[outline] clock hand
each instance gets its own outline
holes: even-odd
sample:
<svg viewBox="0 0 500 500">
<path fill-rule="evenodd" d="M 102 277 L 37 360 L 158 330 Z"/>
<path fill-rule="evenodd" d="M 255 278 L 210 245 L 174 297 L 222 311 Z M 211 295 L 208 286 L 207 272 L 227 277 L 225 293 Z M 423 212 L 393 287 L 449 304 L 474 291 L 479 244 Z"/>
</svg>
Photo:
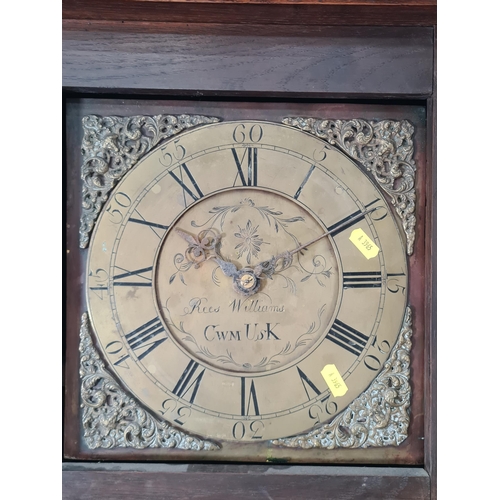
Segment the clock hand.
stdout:
<svg viewBox="0 0 500 500">
<path fill-rule="evenodd" d="M 227 276 L 232 278 L 233 284 L 235 291 L 246 296 L 252 295 L 257 292 L 260 287 L 260 281 L 252 268 L 246 268 L 238 269 L 236 265 L 223 259 L 219 252 L 221 236 L 212 229 L 204 230 L 199 233 L 197 237 L 176 228 L 175 231 L 180 236 L 188 243 L 188 247 L 185 252 L 186 259 L 194 264 L 194 268 L 199 268 L 201 264 L 207 260 L 214 259 L 220 267 L 223 273 Z"/>
<path fill-rule="evenodd" d="M 300 245 L 293 249 L 276 255 L 267 260 L 261 262 L 254 267 L 254 272 L 257 277 L 262 278 L 269 278 L 274 274 L 281 272 L 291 266 L 293 259 L 293 255 L 306 248 L 321 239 L 331 234 L 340 232 L 345 229 L 353 225 L 357 222 L 361 220 L 367 215 L 378 209 L 378 207 L 376 207 L 351 217 L 339 224 L 335 225 L 330 230 L 311 240 L 304 244 Z"/>
<path fill-rule="evenodd" d="M 269 277 L 290 267 L 293 261 L 293 255 L 306 248 L 324 237 L 341 231 L 361 220 L 366 216 L 377 209 L 376 207 L 351 217 L 333 226 L 326 232 L 304 244 L 300 245 L 293 249 L 276 255 L 267 260 L 261 262 L 252 268 L 237 269 L 236 265 L 223 259 L 219 252 L 221 236 L 212 229 L 203 230 L 195 237 L 177 228 L 174 230 L 189 244 L 185 254 L 187 260 L 193 262 L 195 268 L 200 267 L 201 263 L 214 258 L 225 275 L 232 278 L 234 289 L 239 293 L 247 296 L 252 295 L 260 289 L 260 280 Z"/>
<path fill-rule="evenodd" d="M 194 267 L 196 268 L 200 267 L 201 263 L 212 258 L 220 258 L 219 251 L 221 236 L 212 229 L 203 230 L 195 237 L 177 228 L 174 231 L 185 240 L 189 244 L 184 254 L 187 260 L 194 263 Z"/>
<path fill-rule="evenodd" d="M 199 268 L 202 263 L 208 260 L 213 259 L 217 262 L 225 275 L 230 277 L 234 276 L 237 271 L 235 264 L 227 261 L 222 258 L 219 251 L 222 236 L 218 234 L 212 229 L 203 230 L 195 237 L 177 228 L 174 231 L 188 243 L 188 247 L 185 252 L 185 256 L 188 261 L 193 262 L 195 268 Z"/>
<path fill-rule="evenodd" d="M 229 262 L 217 257 L 215 260 L 219 265 L 223 273 L 227 276 L 231 277 L 235 276 L 238 270 L 235 264 Z"/>
</svg>

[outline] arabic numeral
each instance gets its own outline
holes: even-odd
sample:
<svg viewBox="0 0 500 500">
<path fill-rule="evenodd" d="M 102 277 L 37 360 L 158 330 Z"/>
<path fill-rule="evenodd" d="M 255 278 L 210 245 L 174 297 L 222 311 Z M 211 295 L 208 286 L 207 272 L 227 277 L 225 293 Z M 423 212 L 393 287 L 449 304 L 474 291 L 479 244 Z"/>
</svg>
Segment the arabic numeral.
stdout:
<svg viewBox="0 0 500 500">
<path fill-rule="evenodd" d="M 184 425 L 186 419 L 190 417 L 191 413 L 191 408 L 190 408 L 186 406 L 181 406 L 177 411 L 177 418 L 174 419 L 174 422 L 178 423 L 180 425 Z"/>
<path fill-rule="evenodd" d="M 162 156 L 159 160 L 160 164 L 167 168 L 171 166 L 174 160 L 181 161 L 185 157 L 186 151 L 182 145 L 178 144 L 181 139 L 176 139 L 172 143 L 160 148 Z M 174 150 L 171 152 L 166 151 L 169 148 Z"/>
<path fill-rule="evenodd" d="M 308 414 L 311 419 L 315 421 L 314 424 L 318 424 L 327 418 L 327 414 L 330 417 L 336 414 L 338 409 L 338 405 L 333 401 L 330 400 L 330 394 L 320 401 L 312 405 L 309 409 Z"/>
<path fill-rule="evenodd" d="M 405 273 L 388 273 L 387 276 L 388 280 L 387 281 L 387 288 L 389 292 L 394 293 L 394 294 L 399 292 L 400 290 L 404 296 L 406 287 L 402 286 L 397 283 L 398 279 L 397 277 L 402 276 L 406 276 Z"/>
<path fill-rule="evenodd" d="M 165 415 L 165 413 L 170 413 L 174 411 L 176 409 L 177 403 L 174 399 L 170 398 L 164 400 L 162 404 L 162 409 L 158 411 L 163 415 Z"/>
<path fill-rule="evenodd" d="M 372 347 L 376 347 L 382 354 L 388 354 L 390 350 L 391 345 L 390 344 L 387 340 L 382 340 L 379 344 L 377 341 L 377 336 L 375 336 L 372 343 L 371 344 Z"/>
<path fill-rule="evenodd" d="M 234 424 L 232 431 L 232 434 L 235 439 L 242 439 L 245 435 L 245 425 L 243 422 L 239 421 Z"/>
<path fill-rule="evenodd" d="M 108 275 L 107 271 L 99 267 L 95 272 L 91 270 L 89 274 L 89 290 L 97 296 L 101 301 L 103 298 L 103 292 L 108 290 Z"/>
<path fill-rule="evenodd" d="M 106 352 L 111 355 L 113 355 L 117 354 L 121 352 L 123 348 L 123 344 L 119 341 L 110 341 L 105 347 Z"/>
<path fill-rule="evenodd" d="M 247 128 L 244 124 L 240 124 L 235 127 L 233 134 L 233 140 L 237 143 L 243 143 L 249 141 L 255 143 L 260 142 L 263 136 L 263 130 L 261 126 L 257 124 L 251 126 L 249 130 Z"/>
<path fill-rule="evenodd" d="M 262 439 L 265 426 L 264 422 L 260 420 L 255 420 L 250 422 L 248 426 L 248 431 L 251 433 L 250 438 L 253 439 Z M 239 421 L 234 424 L 232 431 L 233 438 L 239 440 L 243 439 L 247 432 L 247 427 L 244 422 Z"/>
<path fill-rule="evenodd" d="M 318 162 L 321 162 L 325 160 L 327 156 L 327 152 L 331 149 L 326 146 L 325 146 L 321 149 L 315 149 L 313 153 L 313 159 Z"/>
<path fill-rule="evenodd" d="M 174 413 L 174 422 L 180 425 L 184 425 L 185 421 L 190 417 L 192 411 L 190 407 L 186 406 L 180 406 L 177 410 L 177 402 L 171 398 L 166 398 L 163 402 L 159 411 L 160 414 L 164 415 L 167 413 Z"/>
<path fill-rule="evenodd" d="M 372 355 L 366 355 L 364 359 L 364 363 L 367 368 L 373 371 L 377 371 L 379 370 L 381 366 L 381 362 L 380 361 L 376 356 Z"/>
<path fill-rule="evenodd" d="M 380 221 L 386 218 L 388 214 L 388 213 L 387 209 L 383 206 L 378 206 L 380 207 L 376 207 L 374 211 L 370 215 L 372 220 L 376 221 Z"/>
<path fill-rule="evenodd" d="M 131 204 L 131 200 L 129 196 L 122 192 L 119 192 L 114 195 L 113 200 L 105 211 L 110 214 L 111 222 L 114 224 L 120 224 L 123 220 L 123 215 L 121 209 L 128 208 Z M 115 206 L 118 205 L 119 209 Z"/>
<path fill-rule="evenodd" d="M 265 426 L 263 422 L 259 420 L 255 420 L 250 423 L 250 431 L 254 433 L 252 434 L 251 438 L 254 439 L 262 439 L 262 430 L 263 432 Z"/>
</svg>

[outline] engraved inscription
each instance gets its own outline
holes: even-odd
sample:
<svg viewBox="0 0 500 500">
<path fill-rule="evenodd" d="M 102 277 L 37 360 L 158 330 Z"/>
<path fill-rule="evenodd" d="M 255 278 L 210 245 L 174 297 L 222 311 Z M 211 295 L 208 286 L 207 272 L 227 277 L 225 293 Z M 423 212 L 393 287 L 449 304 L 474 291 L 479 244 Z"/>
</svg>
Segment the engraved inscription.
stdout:
<svg viewBox="0 0 500 500">
<path fill-rule="evenodd" d="M 274 324 L 268 323 L 262 328 L 263 325 L 258 323 L 246 323 L 240 329 L 234 330 L 222 330 L 219 325 L 207 325 L 204 330 L 204 337 L 207 341 L 211 342 L 215 340 L 222 341 L 243 341 L 247 340 L 251 341 L 272 340 L 281 340 L 275 333 L 276 329 L 279 325 L 279 323 Z"/>
<path fill-rule="evenodd" d="M 236 313 L 241 311 L 248 312 L 262 313 L 266 312 L 281 313 L 285 312 L 285 304 L 273 305 L 274 304 L 266 305 L 263 301 L 259 299 L 248 298 L 246 299 L 235 299 L 230 303 L 229 308 L 231 312 Z"/>
<path fill-rule="evenodd" d="M 204 297 L 198 298 L 200 297 L 195 297 L 189 301 L 189 305 L 184 308 L 184 315 L 199 314 L 214 314 L 220 312 L 220 306 L 215 306 L 209 305 L 208 299 Z"/>
</svg>

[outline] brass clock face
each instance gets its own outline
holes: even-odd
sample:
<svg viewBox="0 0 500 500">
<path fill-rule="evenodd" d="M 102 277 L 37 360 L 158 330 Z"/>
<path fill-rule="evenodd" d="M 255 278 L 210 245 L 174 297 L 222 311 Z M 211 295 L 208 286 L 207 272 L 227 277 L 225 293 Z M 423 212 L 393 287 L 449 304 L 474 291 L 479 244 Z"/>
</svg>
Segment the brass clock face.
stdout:
<svg viewBox="0 0 500 500">
<path fill-rule="evenodd" d="M 400 330 L 406 306 L 407 272 L 405 252 L 398 226 L 381 192 L 349 158 L 320 140 L 288 126 L 264 122 L 241 121 L 208 125 L 180 134 L 147 155 L 117 185 L 101 213 L 91 241 L 87 272 L 87 299 L 93 330 L 110 367 L 128 390 L 147 408 L 184 431 L 214 439 L 243 441 L 264 440 L 296 435 L 332 419 L 369 386 L 386 361 Z M 330 390 L 326 367 L 335 366 L 337 381 L 344 391 Z"/>
</svg>

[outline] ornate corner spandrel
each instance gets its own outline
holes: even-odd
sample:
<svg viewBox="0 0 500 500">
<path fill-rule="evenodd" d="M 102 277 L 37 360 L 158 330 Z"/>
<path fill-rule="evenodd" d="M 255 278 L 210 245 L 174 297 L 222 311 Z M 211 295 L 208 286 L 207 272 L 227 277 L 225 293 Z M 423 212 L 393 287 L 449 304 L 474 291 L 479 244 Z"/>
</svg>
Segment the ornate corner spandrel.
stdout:
<svg viewBox="0 0 500 500">
<path fill-rule="evenodd" d="M 80 248 L 86 248 L 89 242 L 91 232 L 102 207 L 108 198 L 109 192 L 123 176 L 128 171 L 146 154 L 161 141 L 177 134 L 186 129 L 205 124 L 218 122 L 219 118 L 197 115 L 166 115 L 119 117 L 115 116 L 101 117 L 94 115 L 85 116 L 82 120 L 84 134 L 82 142 L 82 149 L 83 161 L 81 169 L 81 178 L 83 182 L 82 193 L 82 214 L 80 222 Z"/>
<path fill-rule="evenodd" d="M 413 157 L 413 143 L 412 136 L 414 132 L 414 126 L 407 120 L 397 121 L 392 120 L 368 121 L 360 119 L 346 120 L 335 120 L 299 117 L 287 117 L 282 120 L 283 124 L 289 125 L 310 133 L 324 140 L 337 147 L 357 161 L 369 172 L 384 192 L 388 194 L 393 205 L 402 222 L 407 242 L 407 254 L 412 255 L 415 238 L 415 230 L 416 218 L 414 214 L 416 201 L 415 182 L 416 166 Z"/>
<path fill-rule="evenodd" d="M 304 449 L 317 448 L 331 449 L 340 448 L 358 448 L 396 446 L 402 443 L 408 437 L 409 415 L 411 391 L 409 379 L 410 375 L 410 356 L 412 329 L 411 308 L 407 307 L 402 327 L 397 341 L 383 369 L 365 392 L 358 397 L 339 415 L 330 422 L 306 434 L 270 441 L 274 445 Z"/>
<path fill-rule="evenodd" d="M 175 448 L 196 451 L 214 451 L 220 449 L 219 445 L 210 441 L 189 435 L 154 417 L 137 404 L 134 399 L 126 394 L 106 369 L 104 364 L 93 344 L 91 336 L 88 313 L 84 313 L 81 318 L 80 339 L 80 364 L 82 423 L 84 440 L 90 449 L 103 448 L 107 449 L 119 447 L 126 447 L 138 449 L 153 448 Z"/>
</svg>

